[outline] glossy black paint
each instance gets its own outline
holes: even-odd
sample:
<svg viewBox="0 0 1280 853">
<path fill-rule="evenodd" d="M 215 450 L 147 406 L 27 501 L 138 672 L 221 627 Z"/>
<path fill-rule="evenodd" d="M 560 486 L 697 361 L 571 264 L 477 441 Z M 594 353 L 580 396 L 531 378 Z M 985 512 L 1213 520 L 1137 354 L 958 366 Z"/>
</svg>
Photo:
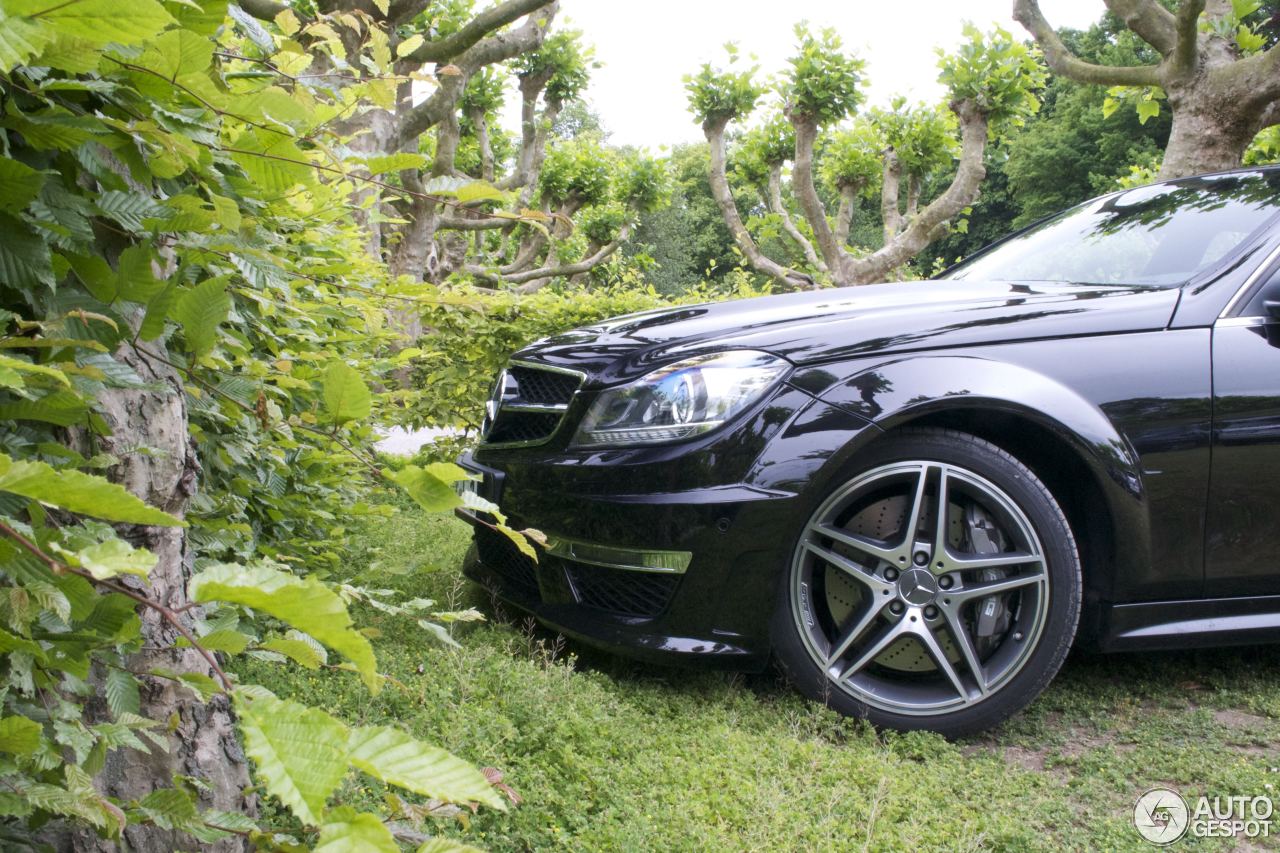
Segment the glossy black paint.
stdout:
<svg viewBox="0 0 1280 853">
<path fill-rule="evenodd" d="M 1083 545 L 1088 595 L 1081 639 L 1104 648 L 1150 648 L 1280 639 L 1280 419 L 1280 321 L 1266 313 L 1267 298 L 1280 299 L 1280 274 L 1268 285 L 1280 254 L 1280 230 L 1272 227 L 1181 288 L 954 281 L 903 283 L 791 294 L 633 315 L 546 339 L 515 354 L 523 361 L 580 371 L 587 376 L 556 434 L 544 445 L 522 448 L 481 447 L 461 461 L 488 474 L 484 488 L 518 526 L 615 546 L 690 551 L 694 556 L 667 609 L 655 618 L 622 617 L 578 605 L 552 560 L 543 560 L 538 597 L 517 595 L 473 557 L 465 570 L 553 627 L 588 642 L 660 659 L 685 659 L 746 669 L 763 665 L 771 648 L 766 623 L 802 522 L 832 485 L 855 470 L 860 449 L 908 423 L 948 425 L 978 433 L 1018 454 L 1058 494 Z M 584 450 L 570 446 L 572 431 L 600 391 L 692 354 L 750 348 L 783 356 L 796 367 L 769 395 L 725 427 L 691 441 L 659 446 Z"/>
</svg>

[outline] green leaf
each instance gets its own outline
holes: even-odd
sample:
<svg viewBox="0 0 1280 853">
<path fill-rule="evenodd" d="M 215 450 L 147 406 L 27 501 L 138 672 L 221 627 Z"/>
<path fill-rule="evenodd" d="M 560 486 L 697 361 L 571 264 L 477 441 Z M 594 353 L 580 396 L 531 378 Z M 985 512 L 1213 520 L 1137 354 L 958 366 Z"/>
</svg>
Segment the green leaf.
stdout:
<svg viewBox="0 0 1280 853">
<path fill-rule="evenodd" d="M 342 361 L 332 361 L 325 373 L 323 379 L 323 396 L 325 407 L 332 419 L 339 424 L 368 417 L 371 412 L 371 397 L 370 392 L 359 372 Z"/>
<path fill-rule="evenodd" d="M 0 420 L 28 420 L 54 424 L 58 426 L 67 427 L 82 423 L 88 413 L 88 406 L 78 395 L 70 391 L 60 390 L 35 399 L 22 399 L 0 404 Z"/>
<path fill-rule="evenodd" d="M 131 231 L 138 232 L 145 230 L 142 224 L 144 219 L 159 215 L 162 209 L 151 197 L 142 193 L 119 191 L 107 191 L 98 195 L 94 203 L 99 211 Z"/>
<path fill-rule="evenodd" d="M 418 620 L 418 625 L 439 642 L 451 648 L 461 648 L 461 645 L 452 637 L 444 626 L 432 621 L 424 620 Z"/>
<path fill-rule="evenodd" d="M 470 764 L 440 748 L 427 745 L 398 729 L 381 726 L 351 729 L 349 744 L 350 761 L 355 767 L 385 782 L 425 796 L 460 804 L 478 802 L 505 810 L 505 803 L 483 774 Z"/>
<path fill-rule="evenodd" d="M 250 641 L 250 637 L 242 632 L 231 629 L 219 629 L 197 638 L 199 644 L 207 650 L 225 652 L 229 654 L 238 654 L 244 651 Z M 183 638 L 176 644 L 182 646 L 191 644 Z"/>
<path fill-rule="evenodd" d="M 304 641 L 295 639 L 281 638 L 277 637 L 259 644 L 259 648 L 284 654 L 298 664 L 308 669 L 318 669 L 322 663 L 322 659 L 315 649 Z"/>
<path fill-rule="evenodd" d="M 46 241 L 32 233 L 24 224 L 6 214 L 0 214 L 0 232 L 5 236 L 0 242 L 0 283 L 20 290 L 29 292 L 42 285 L 53 291 L 55 285 L 50 252 Z"/>
<path fill-rule="evenodd" d="M 357 813 L 350 806 L 333 810 L 326 818 L 313 853 L 391 853 L 399 853 L 400 848 L 391 832 L 375 815 L 367 813 Z"/>
<path fill-rule="evenodd" d="M 376 816 L 366 812 L 357 813 L 355 808 L 342 806 L 325 815 L 324 824 L 320 826 L 320 838 L 316 840 L 314 853 L 367 853 L 399 853 L 399 846 L 394 835 Z"/>
<path fill-rule="evenodd" d="M 0 751 L 20 755 L 29 755 L 38 749 L 41 741 L 42 727 L 34 721 L 22 716 L 11 716 L 0 719 Z"/>
<path fill-rule="evenodd" d="M 211 67 L 214 45 L 210 39 L 184 29 L 174 29 L 166 32 L 148 43 L 145 51 L 132 64 L 143 67 L 168 80 L 175 80 L 183 75 L 207 71 Z"/>
<path fill-rule="evenodd" d="M 226 320 L 231 308 L 231 298 L 226 292 L 226 280 L 222 276 L 207 280 L 183 293 L 177 300 L 172 313 L 173 319 L 182 324 L 188 349 L 197 357 L 207 354 L 213 347 L 217 338 L 219 324 Z"/>
<path fill-rule="evenodd" d="M 0 366 L 18 372 L 34 374 L 50 377 L 64 386 L 70 386 L 70 382 L 64 373 L 60 370 L 0 354 Z"/>
<path fill-rule="evenodd" d="M 403 57 L 411 53 L 424 44 L 425 40 L 424 36 L 420 33 L 414 33 L 404 40 L 397 46 L 396 51 L 397 57 Z"/>
<path fill-rule="evenodd" d="M 423 509 L 429 512 L 442 512 L 461 505 L 463 501 L 449 482 L 428 470 L 410 464 L 389 476 L 392 480 L 402 487 Z"/>
<path fill-rule="evenodd" d="M 259 778 L 268 792 L 277 797 L 305 824 L 318 826 L 327 799 L 341 781 L 348 769 L 347 730 L 340 722 L 322 711 L 290 701 L 271 698 L 244 699 L 237 693 L 238 725 L 244 737 L 246 753 L 256 762 Z"/>
<path fill-rule="evenodd" d="M 88 256 L 68 255 L 66 257 L 72 269 L 93 297 L 107 304 L 115 299 L 118 291 L 118 280 L 116 274 L 102 257 L 95 255 Z"/>
<path fill-rule="evenodd" d="M 34 56 L 40 53 L 53 37 L 53 32 L 39 21 L 10 15 L 4 8 L 0 6 L 0 72 L 9 72 L 16 66 L 26 64 Z"/>
<path fill-rule="evenodd" d="M 45 175 L 14 159 L 6 158 L 0 160 L 0 211 L 12 213 L 22 210 L 36 197 L 45 180 Z M 4 23 L 0 18 L 0 29 Z M 0 45 L 4 37 L 0 36 Z"/>
<path fill-rule="evenodd" d="M 475 181 L 463 185 L 457 189 L 456 194 L 457 200 L 462 204 L 481 201 L 505 200 L 506 193 L 489 183 L 482 181 Z"/>
<path fill-rule="evenodd" d="M 114 668 L 108 668 L 104 683 L 104 691 L 108 707 L 117 718 L 126 713 L 138 714 L 140 707 L 139 686 L 135 677 L 129 672 Z"/>
<path fill-rule="evenodd" d="M 308 634 L 352 661 L 370 689 L 376 692 L 380 687 L 373 650 L 365 636 L 354 630 L 351 618 L 343 601 L 336 593 L 313 578 L 303 578 L 259 563 L 248 566 L 217 564 L 206 569 L 192 579 L 190 586 L 191 599 L 199 602 L 220 601 L 243 605 L 275 617 Z"/>
<path fill-rule="evenodd" d="M 1140 124 L 1144 124 L 1151 118 L 1158 116 L 1160 112 L 1160 104 L 1158 100 L 1151 99 L 1149 100 L 1139 100 L 1136 104 L 1136 109 Z"/>
<path fill-rule="evenodd" d="M 161 5 L 153 0 L 83 0 L 51 4 L 46 0 L 8 0 L 6 5 L 10 13 L 28 16 L 39 14 L 38 20 L 56 33 L 101 44 L 109 43 L 132 44 L 148 40 L 174 21 Z"/>
<path fill-rule="evenodd" d="M 197 822 L 198 814 L 194 800 L 185 791 L 175 788 L 163 788 L 151 792 L 139 802 L 139 808 L 158 826 L 163 829 L 180 829 Z"/>
<path fill-rule="evenodd" d="M 286 193 L 298 184 L 312 183 L 313 173 L 306 156 L 289 137 L 254 129 L 240 136 L 232 146 L 232 156 L 261 193 L 278 196 Z"/>
<path fill-rule="evenodd" d="M 364 164 L 373 177 L 384 173 L 398 171 L 423 168 L 427 163 L 427 158 L 423 155 L 405 152 L 400 152 L 388 155 L 369 157 Z"/>
<path fill-rule="evenodd" d="M 100 477 L 71 470 L 56 470 L 43 462 L 29 461 L 14 462 L 8 455 L 0 453 L 0 491 L 8 492 L 73 512 L 110 521 L 159 526 L 186 526 L 184 522 L 147 504 L 123 488 Z"/>
<path fill-rule="evenodd" d="M 122 539 L 115 538 L 71 552 L 52 542 L 51 546 L 55 552 L 61 555 L 72 565 L 85 569 L 97 580 L 105 580 L 123 574 L 131 574 L 145 577 L 157 563 L 157 557 L 146 549 L 135 548 Z"/>
<path fill-rule="evenodd" d="M 147 306 L 145 317 L 139 328 L 139 336 L 144 340 L 153 340 L 159 337 L 164 331 L 167 318 L 177 300 L 179 293 L 176 281 L 172 281 L 151 299 Z"/>
</svg>

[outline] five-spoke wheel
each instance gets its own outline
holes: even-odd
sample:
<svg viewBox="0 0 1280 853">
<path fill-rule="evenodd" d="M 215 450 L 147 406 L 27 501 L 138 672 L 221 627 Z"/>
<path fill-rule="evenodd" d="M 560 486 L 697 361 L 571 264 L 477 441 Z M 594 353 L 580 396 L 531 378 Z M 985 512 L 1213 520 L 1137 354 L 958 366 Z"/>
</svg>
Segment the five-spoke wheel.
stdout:
<svg viewBox="0 0 1280 853">
<path fill-rule="evenodd" d="M 954 734 L 986 727 L 1029 702 L 1057 670 L 1074 634 L 1080 595 L 1079 565 L 1070 529 L 1050 492 L 1010 454 L 972 436 L 941 430 L 908 431 L 879 445 L 865 460 L 866 467 L 834 488 L 820 503 L 799 535 L 774 631 L 779 659 L 801 688 L 845 712 L 867 716 L 879 724 L 901 728 L 930 728 Z"/>
</svg>

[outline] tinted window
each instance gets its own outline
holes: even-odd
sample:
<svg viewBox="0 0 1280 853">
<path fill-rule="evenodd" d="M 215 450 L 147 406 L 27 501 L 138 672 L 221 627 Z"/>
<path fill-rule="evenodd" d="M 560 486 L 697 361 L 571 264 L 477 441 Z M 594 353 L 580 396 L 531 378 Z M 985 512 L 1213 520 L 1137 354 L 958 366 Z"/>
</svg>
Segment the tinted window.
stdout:
<svg viewBox="0 0 1280 853">
<path fill-rule="evenodd" d="M 956 268 L 944 278 L 980 280 L 1047 281 L 1106 284 L 1180 285 L 1231 252 L 1280 210 L 1280 170 L 1183 180 L 1124 191 L 1075 207 L 1001 244 Z"/>
</svg>

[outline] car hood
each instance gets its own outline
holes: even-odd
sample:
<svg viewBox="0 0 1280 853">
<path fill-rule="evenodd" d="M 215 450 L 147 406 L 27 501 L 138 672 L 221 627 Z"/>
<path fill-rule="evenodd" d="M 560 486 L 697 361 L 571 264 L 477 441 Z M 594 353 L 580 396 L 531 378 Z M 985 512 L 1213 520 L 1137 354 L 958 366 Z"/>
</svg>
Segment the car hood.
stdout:
<svg viewBox="0 0 1280 853">
<path fill-rule="evenodd" d="M 1180 295 L 1176 288 L 1035 283 L 951 281 L 943 280 L 845 287 L 663 309 L 624 316 L 543 339 L 518 352 L 515 358 L 582 370 L 596 383 L 608 384 L 633 378 L 660 364 L 702 352 L 730 349 L 756 349 L 780 355 L 799 365 L 874 354 L 956 347 L 1042 338 L 1129 332 L 1166 328 Z"/>
</svg>

